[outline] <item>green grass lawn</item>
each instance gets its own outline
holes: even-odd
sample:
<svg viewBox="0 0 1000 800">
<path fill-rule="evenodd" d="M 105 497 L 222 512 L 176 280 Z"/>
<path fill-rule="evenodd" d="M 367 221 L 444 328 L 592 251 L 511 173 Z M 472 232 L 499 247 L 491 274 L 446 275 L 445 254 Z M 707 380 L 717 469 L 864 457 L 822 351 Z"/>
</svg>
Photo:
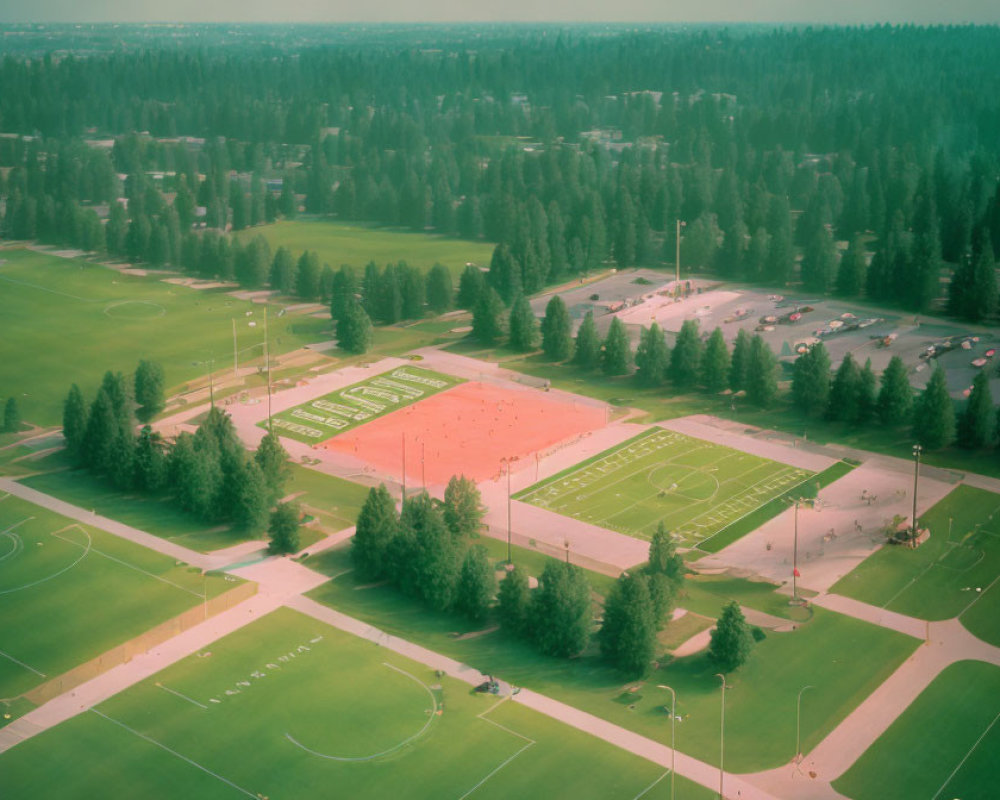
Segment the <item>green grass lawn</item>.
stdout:
<svg viewBox="0 0 1000 800">
<path fill-rule="evenodd" d="M 405 366 L 372 377 L 272 416 L 272 423 L 281 436 L 305 443 L 316 444 L 367 422 L 419 401 L 462 382 L 457 378 L 414 366 Z M 266 422 L 261 422 L 260 427 L 266 427 Z"/>
<path fill-rule="evenodd" d="M 845 774 L 832 783 L 836 790 L 856 800 L 909 800 L 913 798 L 972 799 L 996 797 L 997 765 L 1000 761 L 1000 716 L 997 700 L 1000 695 L 1000 668 L 983 662 L 963 661 L 947 667 Z"/>
<path fill-rule="evenodd" d="M 9 495 L 0 500 L 0 669 L 0 698 L 13 698 L 202 602 L 205 589 L 211 598 L 236 584 L 220 576 L 203 577 L 198 570 L 177 564 L 173 559 L 68 519 Z"/>
<path fill-rule="evenodd" d="M 1000 567 L 1000 495 L 968 486 L 959 486 L 920 518 L 922 524 L 930 529 L 931 538 L 915 550 L 898 546 L 886 546 L 869 557 L 832 587 L 832 591 L 897 612 L 929 620 L 942 620 L 962 615 L 968 608 L 972 627 L 995 644 L 1000 644 L 1000 636 L 996 624 L 996 612 L 1000 610 L 1000 590 L 995 583 Z"/>
<path fill-rule="evenodd" d="M 205 367 L 196 363 L 215 358 L 219 365 L 231 362 L 233 345 L 232 320 L 237 320 L 238 347 L 249 357 L 260 355 L 262 327 L 249 328 L 246 313 L 253 310 L 256 319 L 262 315 L 261 307 L 215 290 L 194 290 L 149 278 L 129 276 L 79 259 L 66 259 L 27 250 L 5 250 L 0 268 L 0 314 L 6 334 L 0 337 L 0 387 L 17 394 L 23 419 L 45 426 L 61 423 L 63 402 L 72 382 L 79 384 L 86 397 L 91 399 L 107 369 L 132 374 L 140 357 L 161 362 L 169 385 L 176 386 L 205 373 Z M 272 313 L 270 323 L 273 352 L 283 352 L 330 337 L 330 320 Z"/>
<path fill-rule="evenodd" d="M 111 784 L 123 796 L 152 798 L 327 797 L 334 795 L 365 798 L 558 797 L 633 800 L 665 774 L 660 767 L 513 703 L 474 693 L 463 682 L 437 677 L 431 669 L 287 609 L 280 609 L 109 700 L 0 756 L 5 798 L 87 798 L 104 795 Z M 679 778 L 681 796 L 707 800 L 712 793 Z M 645 797 L 668 798 L 669 780 L 661 780 Z"/>
<path fill-rule="evenodd" d="M 492 256 L 494 244 L 455 239 L 435 234 L 427 234 L 360 224 L 352 224 L 323 220 L 298 220 L 281 222 L 240 231 L 238 238 L 245 242 L 261 234 L 269 241 L 272 251 L 281 246 L 289 248 L 296 259 L 304 250 L 315 251 L 321 264 L 326 263 L 336 270 L 343 264 L 351 265 L 359 275 L 369 261 L 374 261 L 380 269 L 390 262 L 405 261 L 412 266 L 428 272 L 437 262 L 449 268 L 456 282 L 467 262 L 488 267 Z"/>
<path fill-rule="evenodd" d="M 704 654 L 668 662 L 643 681 L 626 683 L 597 657 L 593 643 L 584 656 L 567 661 L 544 657 L 500 629 L 487 632 L 496 623 L 489 620 L 477 626 L 483 635 L 459 638 L 475 629 L 459 615 L 431 613 L 387 585 L 362 588 L 349 569 L 345 548 L 322 556 L 336 578 L 310 593 L 315 599 L 391 633 L 515 683 L 543 693 L 615 723 L 661 741 L 670 734 L 663 708 L 667 693 L 655 688 L 658 684 L 671 685 L 677 692 L 678 708 L 685 720 L 677 725 L 678 749 L 712 763 L 718 763 L 719 680 Z M 822 609 L 814 609 L 811 618 L 789 633 L 771 633 L 756 647 L 749 663 L 731 676 L 727 704 L 727 768 L 739 772 L 766 769 L 789 762 L 795 752 L 795 698 L 801 686 L 814 685 L 802 705 L 802 735 L 805 751 L 820 741 L 919 645 L 918 640 Z M 689 586 L 700 614 L 724 603 L 725 583 L 708 587 Z M 780 604 L 783 600 L 766 601 L 767 583 L 752 591 L 743 581 L 733 585 L 741 601 L 758 592 L 757 605 Z M 333 561 L 339 556 L 343 569 L 335 572 Z"/>
<path fill-rule="evenodd" d="M 369 488 L 334 476 L 293 464 L 291 468 L 291 478 L 286 486 L 286 494 L 296 495 L 295 500 L 306 513 L 315 516 L 323 529 L 329 532 L 335 532 L 354 525 L 361 507 L 369 493 Z"/>
<path fill-rule="evenodd" d="M 719 531 L 810 476 L 810 472 L 663 429 L 653 429 L 547 479 L 515 495 L 518 499 L 570 517 L 648 540 L 661 522 L 685 545 L 694 546 L 712 538 Z"/>
</svg>

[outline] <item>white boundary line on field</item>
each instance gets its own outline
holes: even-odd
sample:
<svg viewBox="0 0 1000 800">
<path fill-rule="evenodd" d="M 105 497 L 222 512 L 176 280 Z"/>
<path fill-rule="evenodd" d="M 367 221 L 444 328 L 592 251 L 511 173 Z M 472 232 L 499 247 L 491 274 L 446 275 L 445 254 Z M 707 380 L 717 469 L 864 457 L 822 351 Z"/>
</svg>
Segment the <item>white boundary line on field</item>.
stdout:
<svg viewBox="0 0 1000 800">
<path fill-rule="evenodd" d="M 4 657 L 35 674 L 43 678 L 47 677 L 47 675 L 37 670 L 23 662 L 17 659 L 5 652 L 0 651 L 0 656 Z"/>
<path fill-rule="evenodd" d="M 285 732 L 285 738 L 296 746 L 312 755 L 328 760 L 340 762 L 368 762 L 396 752 L 420 737 L 424 734 L 436 718 L 438 710 L 437 702 L 432 690 L 417 677 L 406 671 L 387 662 L 381 662 L 385 666 L 409 678 L 425 689 L 433 703 L 427 720 L 420 730 L 406 739 L 389 749 L 368 756 L 352 757 L 335 756 L 318 752 L 302 744 L 292 737 L 290 733 Z"/>
<path fill-rule="evenodd" d="M 649 792 L 665 778 L 670 775 L 670 771 L 668 770 L 633 798 L 633 800 L 638 800 Z"/>
<path fill-rule="evenodd" d="M 69 542 L 85 549 L 77 560 L 60 570 L 46 577 L 28 584 L 0 591 L 0 595 L 8 594 L 26 589 L 32 588 L 60 576 L 80 563 L 89 553 L 91 549 L 91 537 L 82 527 L 80 529 L 88 539 L 86 546 L 73 542 Z"/>
<path fill-rule="evenodd" d="M 142 739 L 160 748 L 235 789 L 254 800 L 259 800 L 260 795 L 252 793 L 220 775 L 212 771 L 195 761 L 181 754 L 165 745 L 117 720 L 106 715 L 95 708 L 91 708 L 90 711 Z"/>
<path fill-rule="evenodd" d="M 1000 718 L 1000 713 L 998 713 L 969 750 L 951 773 L 932 798 L 931 800 L 936 800 L 958 772 L 992 728 Z"/>
<path fill-rule="evenodd" d="M 527 743 L 495 768 L 470 789 L 458 798 L 458 800 L 465 800 L 479 788 L 487 782 L 496 774 L 518 757 L 526 750 L 538 742 L 486 717 L 490 713 L 509 698 L 503 698 L 489 708 L 477 715 L 478 718 L 502 730 L 507 733 L 523 740 Z"/>
<path fill-rule="evenodd" d="M 141 568 L 135 565 L 108 554 L 90 545 L 90 536 L 84 532 L 88 537 L 88 543 L 87 550 L 134 570 L 153 578 L 158 581 L 172 586 L 202 599 L 204 595 L 173 582 Z M 79 543 L 65 537 L 59 535 L 61 531 L 55 531 L 51 535 L 63 541 L 77 546 L 82 547 Z M 79 527 L 81 526 L 75 525 L 70 527 Z"/>
<path fill-rule="evenodd" d="M 162 683 L 157 682 L 155 685 L 167 692 L 201 708 L 207 710 L 209 707 L 180 692 L 163 685 Z"/>
<path fill-rule="evenodd" d="M 0 274 L 0 280 L 1 280 L 35 289 L 87 303 L 104 302 L 104 301 L 92 298 L 85 298 L 45 287 L 40 285 L 14 279 Z"/>
</svg>

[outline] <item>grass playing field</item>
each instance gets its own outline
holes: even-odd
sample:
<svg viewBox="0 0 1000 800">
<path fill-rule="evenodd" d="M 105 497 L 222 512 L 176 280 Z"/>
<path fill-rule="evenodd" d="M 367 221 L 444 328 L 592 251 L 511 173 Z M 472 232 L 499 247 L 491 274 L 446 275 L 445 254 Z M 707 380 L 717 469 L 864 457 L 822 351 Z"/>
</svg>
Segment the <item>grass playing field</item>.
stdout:
<svg viewBox="0 0 1000 800">
<path fill-rule="evenodd" d="M 897 612 L 930 620 L 942 620 L 958 616 L 972 632 L 1000 646 L 1000 630 L 996 623 L 1000 608 L 1000 495 L 968 486 L 959 486 L 921 517 L 921 524 L 930 529 L 931 537 L 917 549 L 887 546 L 876 552 L 834 585 L 832 591 Z"/>
<path fill-rule="evenodd" d="M 280 609 L 104 703 L 0 756 L 5 798 L 88 798 L 105 795 L 110 785 L 121 796 L 152 798 L 302 798 L 350 797 L 461 798 L 564 797 L 631 800 L 658 781 L 646 798 L 666 798 L 669 783 L 660 767 L 510 702 L 472 693 L 468 685 L 438 676 L 430 669 L 288 609 Z M 678 780 L 685 797 L 709 798 L 710 792 Z M 103 756 L 115 752 L 113 764 Z"/>
<path fill-rule="evenodd" d="M 406 366 L 376 376 L 272 416 L 272 423 L 280 435 L 303 443 L 316 444 L 398 409 L 403 408 L 462 382 L 456 378 L 418 367 Z M 266 422 L 262 422 L 260 427 L 266 427 Z"/>
<path fill-rule="evenodd" d="M 996 797 L 997 765 L 1000 761 L 1000 714 L 997 699 L 1000 695 L 1000 668 L 983 662 L 963 661 L 947 667 L 845 774 L 833 782 L 834 789 L 856 800 L 908 800 L 912 798 L 972 799 Z"/>
<path fill-rule="evenodd" d="M 299 220 L 279 222 L 242 231 L 237 235 L 243 242 L 262 234 L 267 239 L 273 251 L 281 246 L 288 247 L 296 258 L 305 250 L 316 251 L 321 264 L 326 263 L 336 270 L 343 264 L 351 265 L 359 275 L 369 261 L 374 261 L 380 269 L 388 263 L 404 260 L 411 266 L 427 271 L 438 262 L 449 268 L 455 281 L 468 262 L 483 266 L 489 266 L 494 246 L 489 243 L 454 239 L 438 235 L 322 220 Z"/>
<path fill-rule="evenodd" d="M 810 472 L 663 429 L 655 428 L 516 494 L 515 498 L 552 511 L 639 538 L 650 539 L 660 521 L 686 546 L 702 544 L 731 523 L 810 476 Z"/>
<path fill-rule="evenodd" d="M 548 658 L 496 627 L 495 618 L 473 626 L 460 615 L 431 613 L 389 586 L 363 586 L 351 571 L 346 547 L 307 560 L 305 565 L 338 577 L 308 594 L 318 601 L 398 636 L 662 742 L 669 741 L 669 718 L 662 710 L 670 695 L 656 687 L 661 684 L 675 688 L 681 721 L 677 726 L 677 749 L 708 762 L 718 764 L 719 746 L 720 680 L 704 653 L 675 660 L 660 658 L 662 666 L 643 681 L 626 682 L 599 657 L 595 642 L 581 657 L 568 660 Z M 798 690 L 812 684 L 802 703 L 802 744 L 805 752 L 815 746 L 919 646 L 919 640 L 816 607 L 790 631 L 768 633 L 766 639 L 756 645 L 747 665 L 728 676 L 726 723 L 726 767 L 736 772 L 750 772 L 784 765 L 795 755 L 795 707 Z M 688 587 L 690 595 L 677 603 L 714 617 L 728 596 L 766 610 L 788 608 L 787 596 L 774 594 L 774 586 L 722 579 Z"/>
<path fill-rule="evenodd" d="M 66 259 L 27 250 L 6 250 L 0 253 L 0 315 L 5 333 L 0 338 L 0 387 L 18 396 L 22 419 L 42 425 L 60 424 L 63 403 L 72 382 L 78 383 L 88 399 L 94 394 L 105 371 L 114 370 L 132 374 L 140 357 L 161 362 L 171 387 L 205 374 L 205 367 L 197 363 L 215 358 L 220 366 L 232 361 L 233 339 L 232 320 L 237 319 L 238 345 L 248 359 L 261 354 L 262 327 L 248 328 L 245 312 L 262 313 L 260 306 L 235 299 L 218 290 L 196 290 L 168 284 L 154 278 L 125 276 L 114 270 L 76 259 Z M 330 320 L 272 313 L 270 331 L 273 352 L 283 352 L 329 337 Z"/>
<path fill-rule="evenodd" d="M 205 590 L 210 598 L 236 585 L 222 576 L 204 576 L 195 569 L 176 564 L 174 560 L 95 529 L 85 526 L 9 495 L 0 496 L 0 698 L 13 698 L 202 602 Z"/>
</svg>

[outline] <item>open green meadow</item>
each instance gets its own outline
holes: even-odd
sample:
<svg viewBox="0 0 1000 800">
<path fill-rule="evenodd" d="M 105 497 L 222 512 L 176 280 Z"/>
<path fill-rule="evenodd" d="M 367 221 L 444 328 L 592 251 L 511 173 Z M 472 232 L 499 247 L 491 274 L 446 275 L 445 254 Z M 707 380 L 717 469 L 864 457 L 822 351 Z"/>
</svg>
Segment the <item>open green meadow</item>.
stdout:
<svg viewBox="0 0 1000 800">
<path fill-rule="evenodd" d="M 296 258 L 305 250 L 317 252 L 321 264 L 328 264 L 335 270 L 345 263 L 354 267 L 359 275 L 368 262 L 374 261 L 380 269 L 390 262 L 405 261 L 412 266 L 428 272 L 436 262 L 448 267 L 456 281 L 467 262 L 486 267 L 492 258 L 493 244 L 450 238 L 445 236 L 358 224 L 349 224 L 324 220 L 298 220 L 280 222 L 244 230 L 237 235 L 240 240 L 246 242 L 262 234 L 270 244 L 272 251 L 282 246 L 288 248 Z"/>
<path fill-rule="evenodd" d="M 750 513 L 768 501 L 810 477 L 810 472 L 656 427 L 516 494 L 516 498 L 546 509 L 639 538 L 649 539 L 661 521 L 683 545 L 694 546 L 705 542 L 733 522 Z"/>
<path fill-rule="evenodd" d="M 1000 667 L 977 661 L 963 661 L 948 666 L 892 724 L 845 774 L 832 783 L 836 790 L 856 800 L 909 800 L 913 798 L 995 798 L 997 789 L 997 765 L 1000 761 L 1000 709 L 996 698 L 1000 697 Z"/>
<path fill-rule="evenodd" d="M 105 795 L 109 786 L 122 796 L 151 798 L 330 797 L 483 798 L 568 796 L 598 800 L 631 800 L 651 787 L 644 797 L 667 798 L 669 783 L 660 767 L 511 702 L 475 693 L 466 684 L 436 675 L 431 669 L 288 609 L 280 609 L 94 708 L 0 755 L 5 798 L 88 798 Z M 711 792 L 679 779 L 685 797 L 708 799 Z M 115 752 L 113 763 L 103 756 Z"/>
<path fill-rule="evenodd" d="M 236 579 L 202 574 L 197 569 L 178 564 L 172 559 L 8 495 L 0 498 L 0 698 L 14 698 L 204 601 L 204 596 L 213 597 L 234 586 Z"/>
<path fill-rule="evenodd" d="M 930 538 L 917 549 L 885 545 L 833 586 L 832 591 L 897 612 L 929 620 L 943 620 L 958 616 L 976 634 L 1000 646 L 1000 629 L 996 622 L 1000 609 L 1000 589 L 997 585 L 1000 563 L 1000 495 L 970 486 L 959 486 L 919 518 L 922 525 L 930 528 Z"/>
<path fill-rule="evenodd" d="M 72 382 L 79 384 L 86 398 L 92 397 L 107 369 L 132 374 L 140 357 L 162 363 L 168 384 L 174 386 L 206 373 L 204 362 L 214 358 L 219 366 L 232 362 L 233 340 L 232 319 L 237 321 L 237 345 L 247 359 L 261 356 L 262 326 L 249 327 L 246 315 L 252 310 L 255 319 L 262 319 L 262 306 L 236 299 L 219 290 L 199 290 L 168 284 L 151 277 L 135 277 L 79 259 L 65 259 L 28 250 L 5 250 L 0 253 L 0 317 L 4 322 L 4 334 L 0 339 L 0 386 L 17 394 L 23 419 L 45 426 L 61 423 L 63 402 Z M 270 330 L 274 352 L 285 352 L 329 337 L 330 320 L 273 313 Z"/>
<path fill-rule="evenodd" d="M 569 660 L 545 657 L 496 626 L 496 619 L 487 619 L 475 629 L 460 615 L 431 613 L 388 585 L 369 586 L 354 577 L 346 546 L 307 560 L 305 565 L 336 577 L 308 594 L 311 598 L 388 632 L 642 734 L 662 742 L 669 741 L 669 717 L 663 710 L 669 694 L 655 687 L 662 684 L 674 687 L 683 721 L 677 724 L 677 749 L 708 762 L 718 764 L 720 682 L 704 652 L 680 659 L 660 658 L 661 666 L 642 681 L 625 682 L 599 658 L 594 642 L 581 657 Z M 813 607 L 784 632 L 771 631 L 755 647 L 748 664 L 729 676 L 726 717 L 726 767 L 737 772 L 762 770 L 786 764 L 795 755 L 795 701 L 800 688 L 812 684 L 802 703 L 802 739 L 804 752 L 815 746 L 917 648 L 919 640 L 839 614 Z M 769 585 L 723 578 L 710 583 L 689 582 L 689 593 L 677 604 L 714 617 L 729 595 L 740 601 L 756 597 L 750 604 L 767 609 L 787 603 L 787 596 L 777 595 Z"/>
<path fill-rule="evenodd" d="M 418 367 L 405 366 L 381 374 L 336 391 L 273 416 L 271 422 L 280 435 L 305 443 L 316 444 L 377 418 L 419 401 L 462 382 L 460 379 Z M 266 422 L 261 422 L 260 427 L 266 427 Z"/>
</svg>

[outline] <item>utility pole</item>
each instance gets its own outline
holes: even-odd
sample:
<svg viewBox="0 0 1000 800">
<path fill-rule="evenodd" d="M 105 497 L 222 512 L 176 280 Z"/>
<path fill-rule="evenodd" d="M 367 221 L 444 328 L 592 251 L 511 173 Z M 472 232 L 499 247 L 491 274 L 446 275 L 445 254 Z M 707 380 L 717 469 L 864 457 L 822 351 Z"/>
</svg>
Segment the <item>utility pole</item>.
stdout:
<svg viewBox="0 0 1000 800">
<path fill-rule="evenodd" d="M 271 381 L 271 374 L 269 356 L 268 312 L 267 304 L 265 302 L 264 307 L 264 343 L 265 363 L 267 382 L 268 425 L 268 429 L 269 433 L 273 433 L 272 422 L 272 416 L 271 393 L 272 388 Z"/>
<path fill-rule="evenodd" d="M 721 722 L 720 731 L 720 765 L 719 788 L 719 799 L 724 800 L 724 737 L 725 715 L 725 702 L 726 680 L 725 675 L 720 673 L 716 676 L 721 678 L 722 682 Z"/>
<path fill-rule="evenodd" d="M 797 579 L 798 575 L 797 564 L 797 515 L 799 504 L 798 498 L 794 500 L 793 525 L 793 574 L 792 578 L 793 588 L 792 600 L 793 604 L 798 602 L 797 589 Z"/>
<path fill-rule="evenodd" d="M 922 451 L 922 446 L 916 443 L 913 447 L 913 454 L 915 461 L 914 482 L 912 504 L 912 523 L 910 547 L 914 549 L 917 545 L 918 530 L 917 525 L 917 499 L 920 458 Z"/>
<path fill-rule="evenodd" d="M 234 349 L 233 353 L 234 357 L 234 378 L 238 377 L 238 361 L 237 338 L 235 318 L 231 319 L 232 324 L 233 342 Z"/>
</svg>

